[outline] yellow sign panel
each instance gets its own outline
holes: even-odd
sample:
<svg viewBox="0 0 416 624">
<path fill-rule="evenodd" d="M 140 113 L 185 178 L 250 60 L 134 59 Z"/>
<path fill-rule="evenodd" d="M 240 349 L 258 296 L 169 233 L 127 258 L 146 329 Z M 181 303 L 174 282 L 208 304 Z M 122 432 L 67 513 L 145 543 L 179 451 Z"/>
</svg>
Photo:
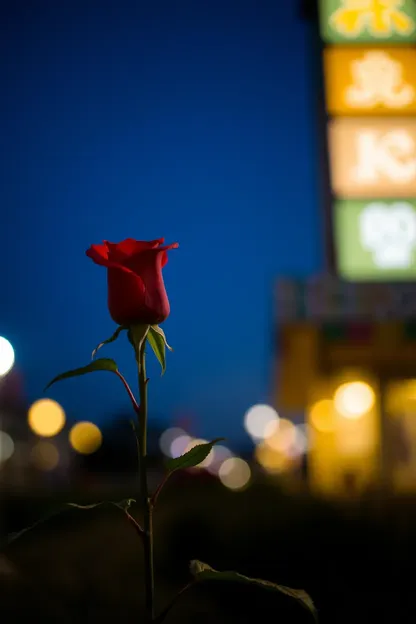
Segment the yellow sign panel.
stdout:
<svg viewBox="0 0 416 624">
<path fill-rule="evenodd" d="M 395 114 L 402 113 L 411 114 L 416 113 L 416 48 L 400 48 L 390 47 L 386 48 L 346 47 L 327 47 L 324 52 L 324 64 L 327 108 L 330 115 L 372 114 Z"/>
<path fill-rule="evenodd" d="M 345 198 L 366 198 L 409 197 L 416 196 L 416 118 L 375 119 L 371 118 L 344 118 L 332 120 L 329 125 L 329 147 L 331 182 L 333 191 L 337 196 Z"/>
</svg>

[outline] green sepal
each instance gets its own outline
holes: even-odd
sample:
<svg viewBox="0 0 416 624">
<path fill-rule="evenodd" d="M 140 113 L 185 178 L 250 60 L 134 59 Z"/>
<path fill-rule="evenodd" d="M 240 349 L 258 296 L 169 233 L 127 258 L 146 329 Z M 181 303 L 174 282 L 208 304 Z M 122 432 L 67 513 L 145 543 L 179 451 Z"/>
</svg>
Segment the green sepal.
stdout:
<svg viewBox="0 0 416 624">
<path fill-rule="evenodd" d="M 95 356 L 99 349 L 103 347 L 105 345 L 115 341 L 119 336 L 121 332 L 128 329 L 127 326 L 122 326 L 118 327 L 111 337 L 110 337 L 97 345 L 97 347 L 93 350 L 92 354 L 92 358 L 93 360 Z"/>
<path fill-rule="evenodd" d="M 177 458 L 170 459 L 166 464 L 168 474 L 170 474 L 177 470 L 192 468 L 204 461 L 211 451 L 214 445 L 219 442 L 224 440 L 224 438 L 217 438 L 210 442 L 197 445 L 192 448 L 187 452 Z"/>
<path fill-rule="evenodd" d="M 295 600 L 304 608 L 308 610 L 317 623 L 318 619 L 317 611 L 313 602 L 309 595 L 303 590 L 294 589 L 267 581 L 248 577 L 233 571 L 217 571 L 207 564 L 197 560 L 193 560 L 190 565 L 190 570 L 192 575 L 197 582 L 202 581 L 215 581 L 236 582 L 248 585 L 253 585 L 271 591 L 283 594 Z"/>
<path fill-rule="evenodd" d="M 145 342 L 151 325 L 143 324 L 137 324 L 129 327 L 128 332 L 128 338 L 133 347 L 135 351 L 135 355 L 137 364 L 140 372 L 140 353 L 143 346 L 144 348 Z"/>
<path fill-rule="evenodd" d="M 163 375 L 166 369 L 166 348 L 173 352 L 173 349 L 168 345 L 164 331 L 157 325 L 151 325 L 147 337 L 148 342 L 152 349 L 161 366 Z"/>
<path fill-rule="evenodd" d="M 45 391 L 55 383 L 62 380 L 98 371 L 107 371 L 115 373 L 118 372 L 117 364 L 113 359 L 101 358 L 102 359 L 95 360 L 86 366 L 68 371 L 61 374 L 52 379 L 47 385 L 44 390 Z"/>
</svg>

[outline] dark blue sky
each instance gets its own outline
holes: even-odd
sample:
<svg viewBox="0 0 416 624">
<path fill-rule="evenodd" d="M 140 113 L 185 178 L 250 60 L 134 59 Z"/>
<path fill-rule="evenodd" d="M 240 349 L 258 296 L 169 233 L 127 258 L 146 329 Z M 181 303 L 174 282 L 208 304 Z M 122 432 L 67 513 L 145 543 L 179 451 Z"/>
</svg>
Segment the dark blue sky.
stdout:
<svg viewBox="0 0 416 624">
<path fill-rule="evenodd" d="M 274 0 L 81 0 L 16 0 L 4 4 L 0 16 L 1 143 L 2 163 L 0 176 L 2 284 L 0 332 L 13 343 L 30 400 L 41 397 L 44 384 L 56 373 L 88 363 L 92 348 L 115 329 L 106 309 L 106 272 L 84 256 L 89 244 L 132 237 L 140 239 L 164 238 L 181 243 L 172 253 L 164 275 L 171 303 L 171 316 L 163 327 L 175 352 L 169 356 L 167 371 L 162 379 L 155 363 L 149 363 L 151 414 L 170 418 L 191 414 L 199 436 L 225 435 L 234 441 L 243 440 L 242 414 L 251 404 L 269 399 L 271 386 L 273 282 L 277 274 L 307 274 L 320 269 L 323 257 L 316 180 L 315 93 L 311 70 L 309 25 L 299 18 L 299 2 Z M 55 386 L 48 395 L 61 402 L 71 418 L 91 418 L 101 423 L 128 403 L 116 378 L 102 372 Z M 135 368 L 127 341 L 107 348 L 105 355 L 115 357 L 131 383 L 135 382 Z"/>
</svg>

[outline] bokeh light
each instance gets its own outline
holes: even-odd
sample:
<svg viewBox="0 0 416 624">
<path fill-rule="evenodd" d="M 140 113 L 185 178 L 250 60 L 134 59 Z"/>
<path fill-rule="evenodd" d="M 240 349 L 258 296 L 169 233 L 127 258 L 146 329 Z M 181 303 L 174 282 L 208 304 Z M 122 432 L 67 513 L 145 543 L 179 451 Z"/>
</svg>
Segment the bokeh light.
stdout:
<svg viewBox="0 0 416 624">
<path fill-rule="evenodd" d="M 0 377 L 7 375 L 12 368 L 14 364 L 15 358 L 14 350 L 10 342 L 4 337 L 0 336 Z"/>
<path fill-rule="evenodd" d="M 159 446 L 162 452 L 166 456 L 171 456 L 171 451 L 172 443 L 178 438 L 187 434 L 184 430 L 178 427 L 173 427 L 165 430 L 160 437 L 159 442 Z"/>
<path fill-rule="evenodd" d="M 41 440 L 36 443 L 32 449 L 31 454 L 31 461 L 38 469 L 46 472 L 53 470 L 57 467 L 60 458 L 58 449 L 56 447 L 52 442 Z"/>
<path fill-rule="evenodd" d="M 274 408 L 268 405 L 263 404 L 259 404 L 250 408 L 246 413 L 244 419 L 244 426 L 248 434 L 255 440 L 259 440 L 267 438 L 273 435 L 277 430 L 279 426 L 279 418 L 278 414 Z"/>
<path fill-rule="evenodd" d="M 312 405 L 309 412 L 309 417 L 312 427 L 321 433 L 330 433 L 335 430 L 334 411 L 334 402 L 330 399 L 321 399 Z"/>
<path fill-rule="evenodd" d="M 46 398 L 34 402 L 29 409 L 28 416 L 28 422 L 30 427 L 34 433 L 42 437 L 52 437 L 56 435 L 61 431 L 65 424 L 66 417 L 63 408 L 56 401 Z"/>
<path fill-rule="evenodd" d="M 213 448 L 213 459 L 207 467 L 207 469 L 210 473 L 214 475 L 218 475 L 219 469 L 222 463 L 227 459 L 233 457 L 233 453 L 229 448 L 224 445 L 215 445 Z"/>
<path fill-rule="evenodd" d="M 13 455 L 15 446 L 13 440 L 9 434 L 0 430 L 0 463 L 7 461 Z"/>
<path fill-rule="evenodd" d="M 171 458 L 176 458 L 184 454 L 189 444 L 192 439 L 190 435 L 184 434 L 178 436 L 172 441 L 169 454 Z"/>
<path fill-rule="evenodd" d="M 338 413 L 348 419 L 357 419 L 364 415 L 374 406 L 375 400 L 375 395 L 374 391 L 369 384 L 361 381 L 357 381 L 343 384 L 336 390 L 334 397 L 334 404 Z"/>
<path fill-rule="evenodd" d="M 240 490 L 246 488 L 251 478 L 251 471 L 249 465 L 242 458 L 233 457 L 225 460 L 220 466 L 218 474 L 220 481 L 228 488 L 234 490 Z"/>
<path fill-rule="evenodd" d="M 96 452 L 100 447 L 102 443 L 102 434 L 98 426 L 93 423 L 86 421 L 79 422 L 72 427 L 69 434 L 69 440 L 70 444 L 75 451 L 81 454 L 86 455 Z"/>
<path fill-rule="evenodd" d="M 257 461 L 264 470 L 271 473 L 281 473 L 287 470 L 292 464 L 290 457 L 281 451 L 274 449 L 266 443 L 260 443 L 255 450 L 255 456 Z"/>
<path fill-rule="evenodd" d="M 296 442 L 297 433 L 295 425 L 290 421 L 286 419 L 281 418 L 279 422 L 279 426 L 276 432 L 265 440 L 265 443 L 273 449 L 285 453 L 289 452 L 289 448 L 293 446 Z"/>
</svg>

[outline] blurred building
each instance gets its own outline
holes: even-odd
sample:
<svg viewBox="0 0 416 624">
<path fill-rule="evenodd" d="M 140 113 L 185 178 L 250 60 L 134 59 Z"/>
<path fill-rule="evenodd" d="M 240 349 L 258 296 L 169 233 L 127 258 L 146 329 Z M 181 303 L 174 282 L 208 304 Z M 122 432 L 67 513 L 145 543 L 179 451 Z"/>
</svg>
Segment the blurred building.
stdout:
<svg viewBox="0 0 416 624">
<path fill-rule="evenodd" d="M 416 10 L 416 5 L 397 0 L 364 2 L 348 0 L 319 0 L 309 14 L 311 30 L 315 31 L 316 87 L 320 97 L 317 140 L 322 186 L 321 197 L 326 264 L 321 275 L 301 280 L 279 279 L 276 292 L 277 336 L 276 408 L 286 416 L 303 409 L 310 432 L 310 448 L 308 456 L 308 479 L 313 490 L 330 495 L 358 493 L 380 487 L 403 491 L 416 491 Z"/>
</svg>

